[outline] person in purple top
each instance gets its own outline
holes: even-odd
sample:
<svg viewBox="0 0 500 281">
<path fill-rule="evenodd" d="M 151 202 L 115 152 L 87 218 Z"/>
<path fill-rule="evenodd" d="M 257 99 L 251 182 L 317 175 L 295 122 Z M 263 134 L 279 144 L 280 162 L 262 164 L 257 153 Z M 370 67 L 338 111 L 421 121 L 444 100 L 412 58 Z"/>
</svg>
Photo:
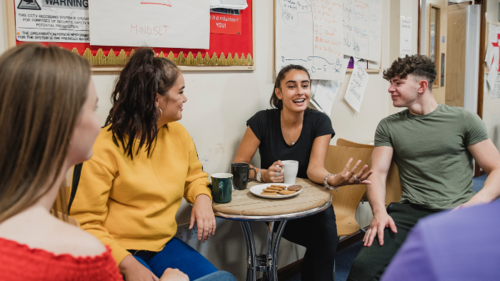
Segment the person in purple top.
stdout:
<svg viewBox="0 0 500 281">
<path fill-rule="evenodd" d="M 482 280 L 480 281 L 500 280 L 500 216 L 500 200 L 492 203 L 466 208 L 455 211 L 437 214 L 420 220 L 390 264 L 382 277 L 382 281 L 405 280 L 405 281 L 422 280 L 430 281 L 437 280 L 470 281 Z"/>
</svg>

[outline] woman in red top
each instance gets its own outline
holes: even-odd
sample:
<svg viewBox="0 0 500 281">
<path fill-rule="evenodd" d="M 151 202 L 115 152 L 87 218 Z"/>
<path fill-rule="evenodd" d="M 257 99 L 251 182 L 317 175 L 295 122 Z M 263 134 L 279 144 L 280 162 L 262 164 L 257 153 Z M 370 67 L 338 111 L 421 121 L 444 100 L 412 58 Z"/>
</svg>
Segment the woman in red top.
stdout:
<svg viewBox="0 0 500 281">
<path fill-rule="evenodd" d="M 93 236 L 52 216 L 51 211 L 61 186 L 69 168 L 90 158 L 92 154 L 92 145 L 100 130 L 100 122 L 95 112 L 97 100 L 95 89 L 90 73 L 90 67 L 86 60 L 66 50 L 55 47 L 45 47 L 41 45 L 25 44 L 9 50 L 0 57 L 0 159 L 0 280 L 123 280 L 109 250 Z M 182 278 L 187 277 L 179 271 L 169 269 L 163 277 Z M 58 196 L 64 201 L 65 196 Z"/>
</svg>

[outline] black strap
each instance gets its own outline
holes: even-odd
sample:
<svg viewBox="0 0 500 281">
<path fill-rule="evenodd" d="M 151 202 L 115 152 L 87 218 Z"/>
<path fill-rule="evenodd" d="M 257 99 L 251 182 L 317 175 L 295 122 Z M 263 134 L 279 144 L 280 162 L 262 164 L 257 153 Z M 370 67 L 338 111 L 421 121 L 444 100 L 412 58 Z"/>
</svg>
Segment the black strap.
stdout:
<svg viewBox="0 0 500 281">
<path fill-rule="evenodd" d="M 79 164 L 77 164 L 74 169 L 72 181 L 70 198 L 68 206 L 68 213 L 70 212 L 71 206 L 75 197 L 79 182 L 81 174 L 83 163 Z"/>
</svg>

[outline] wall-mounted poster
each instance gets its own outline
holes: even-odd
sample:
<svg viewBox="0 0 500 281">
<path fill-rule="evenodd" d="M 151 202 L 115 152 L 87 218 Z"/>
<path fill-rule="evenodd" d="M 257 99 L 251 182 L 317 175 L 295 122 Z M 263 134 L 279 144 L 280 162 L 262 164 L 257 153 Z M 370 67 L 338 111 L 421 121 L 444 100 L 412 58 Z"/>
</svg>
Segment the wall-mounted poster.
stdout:
<svg viewBox="0 0 500 281">
<path fill-rule="evenodd" d="M 24 42 L 61 42 L 84 43 L 89 42 L 89 23 L 88 0 L 71 1 L 33 0 L 15 0 L 16 28 L 16 40 Z"/>
</svg>

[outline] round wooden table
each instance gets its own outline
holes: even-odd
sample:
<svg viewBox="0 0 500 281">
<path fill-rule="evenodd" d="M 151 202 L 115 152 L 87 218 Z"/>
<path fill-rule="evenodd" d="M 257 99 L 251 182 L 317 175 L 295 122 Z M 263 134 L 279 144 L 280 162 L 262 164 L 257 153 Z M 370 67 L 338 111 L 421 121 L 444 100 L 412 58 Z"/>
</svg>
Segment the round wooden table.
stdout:
<svg viewBox="0 0 500 281">
<path fill-rule="evenodd" d="M 331 205 L 331 192 L 322 186 L 305 179 L 297 178 L 296 183 L 303 187 L 302 192 L 296 196 L 283 199 L 270 199 L 258 197 L 249 192 L 250 187 L 263 183 L 255 182 L 250 182 L 245 190 L 233 190 L 231 202 L 223 204 L 213 203 L 213 209 L 216 216 L 227 219 L 240 221 L 247 247 L 247 261 L 248 265 L 247 274 L 247 281 L 257 279 L 257 270 L 264 273 L 262 280 L 278 280 L 277 275 L 277 265 L 279 244 L 287 221 L 293 219 L 301 218 L 315 214 L 325 210 Z M 256 254 L 254 239 L 249 223 L 251 221 L 262 221 L 269 222 L 269 226 L 267 242 L 267 254 Z M 275 222 L 279 222 L 279 226 L 276 233 L 273 231 Z"/>
</svg>

